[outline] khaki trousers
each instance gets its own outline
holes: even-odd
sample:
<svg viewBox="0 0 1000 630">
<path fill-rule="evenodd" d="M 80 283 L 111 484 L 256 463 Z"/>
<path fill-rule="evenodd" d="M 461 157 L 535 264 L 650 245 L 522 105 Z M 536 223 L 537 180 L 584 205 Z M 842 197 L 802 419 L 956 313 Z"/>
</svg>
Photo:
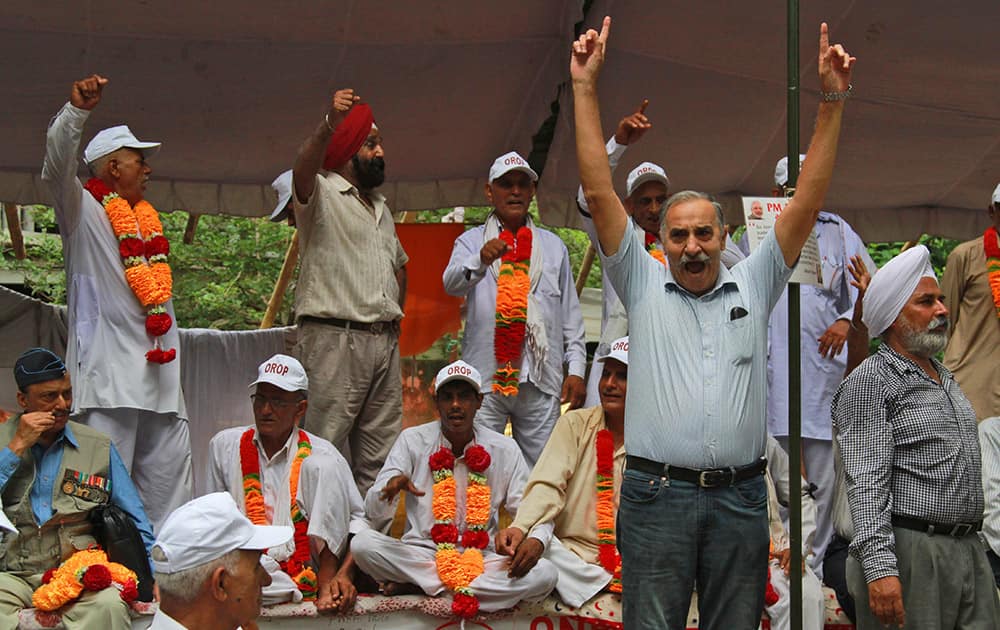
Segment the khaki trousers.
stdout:
<svg viewBox="0 0 1000 630">
<path fill-rule="evenodd" d="M 995 630 L 1000 627 L 1000 601 L 983 545 L 976 533 L 960 538 L 940 535 L 932 535 L 894 526 L 897 566 L 902 587 L 906 629 L 923 630 Z M 881 630 L 885 628 L 872 613 L 869 604 L 868 588 L 860 562 L 852 556 L 847 560 L 847 576 L 848 586 L 856 604 L 858 630 Z"/>
<path fill-rule="evenodd" d="M 304 423 L 305 429 L 329 441 L 342 452 L 354 471 L 355 481 L 362 497 L 372 485 L 401 429 L 402 405 L 402 390 L 398 333 L 390 329 L 377 334 L 362 330 L 352 330 L 312 320 L 300 320 L 298 327 L 298 340 L 294 352 L 304 366 L 309 380 L 308 407 Z"/>
</svg>

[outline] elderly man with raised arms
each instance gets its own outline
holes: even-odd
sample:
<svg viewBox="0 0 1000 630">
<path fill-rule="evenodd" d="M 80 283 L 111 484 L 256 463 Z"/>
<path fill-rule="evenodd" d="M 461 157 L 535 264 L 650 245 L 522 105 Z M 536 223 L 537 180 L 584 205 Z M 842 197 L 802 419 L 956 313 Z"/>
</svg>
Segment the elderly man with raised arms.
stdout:
<svg viewBox="0 0 1000 630">
<path fill-rule="evenodd" d="M 628 224 L 628 217 L 613 189 L 601 129 L 596 88 L 612 20 L 605 18 L 600 34 L 591 29 L 573 43 L 570 66 L 574 93 L 577 151 L 581 182 L 600 240 L 602 259 L 629 314 L 631 394 L 626 403 L 625 447 L 628 454 L 622 485 L 618 524 L 618 546 L 622 556 L 624 623 L 628 628 L 683 628 L 693 586 L 697 585 L 702 628 L 756 628 L 764 605 L 768 548 L 767 496 L 764 478 L 767 319 L 816 220 L 832 174 L 843 109 L 854 60 L 839 45 L 830 46 L 825 23 L 820 28 L 818 67 L 823 96 L 798 191 L 759 249 L 728 271 L 719 262 L 725 241 L 721 209 L 703 193 L 679 192 L 667 201 L 661 232 L 669 268 L 652 259 Z"/>
</svg>

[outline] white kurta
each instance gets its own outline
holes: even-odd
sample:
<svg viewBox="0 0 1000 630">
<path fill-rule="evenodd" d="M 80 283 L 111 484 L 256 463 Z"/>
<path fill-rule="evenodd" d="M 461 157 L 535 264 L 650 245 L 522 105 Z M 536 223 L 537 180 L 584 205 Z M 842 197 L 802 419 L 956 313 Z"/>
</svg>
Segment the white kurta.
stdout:
<svg viewBox="0 0 1000 630">
<path fill-rule="evenodd" d="M 438 421 L 403 430 L 400 434 L 375 482 L 365 497 L 365 509 L 372 527 L 352 540 L 352 551 L 359 566 L 376 580 L 414 583 L 433 597 L 445 589 L 438 576 L 434 559 L 435 545 L 429 533 L 434 522 L 432 511 L 433 480 L 428 461 L 431 454 L 451 443 L 442 435 Z M 490 542 L 484 553 L 485 569 L 470 585 L 480 601 L 481 610 L 487 611 L 510 607 L 522 600 L 542 598 L 556 585 L 557 571 L 544 557 L 524 578 L 508 578 L 509 559 L 494 553 L 494 542 L 498 527 L 497 516 L 502 506 L 512 516 L 516 515 L 528 474 L 528 469 L 518 446 L 512 439 L 477 425 L 474 440 L 489 452 L 492 461 L 485 473 L 491 492 L 491 515 L 488 527 Z M 424 495 L 406 494 L 406 528 L 400 541 L 376 532 L 392 519 L 398 504 L 398 495 L 391 501 L 382 501 L 380 494 L 389 480 L 400 474 L 407 476 Z M 462 532 L 465 528 L 465 501 L 468 471 L 463 458 L 456 458 L 454 469 L 456 484 L 456 507 L 455 524 Z M 542 526 L 531 534 L 544 542 L 551 538 L 551 526 Z"/>
<path fill-rule="evenodd" d="M 316 560 L 326 547 L 342 560 L 349 535 L 367 528 L 363 505 L 346 460 L 329 442 L 307 432 L 313 451 L 302 463 L 296 500 L 309 522 L 308 531 L 312 556 Z M 297 451 L 297 431 L 293 431 L 285 445 L 271 458 L 267 458 L 256 434 L 253 439 L 257 449 L 267 519 L 271 525 L 291 525 L 289 472 Z M 221 431 L 211 439 L 208 492 L 228 492 L 245 512 L 240 455 L 240 441 L 244 432 L 251 427 L 238 427 Z M 287 560 L 294 550 L 294 540 L 270 549 L 266 553 L 277 561 Z"/>
<path fill-rule="evenodd" d="M 831 401 L 844 376 L 847 352 L 846 347 L 834 358 L 823 358 L 818 351 L 818 338 L 838 319 L 851 319 L 858 290 L 850 285 L 851 278 L 848 266 L 851 256 L 860 255 L 871 274 L 877 269 L 861 239 L 843 219 L 829 212 L 820 212 L 815 228 L 822 262 L 823 288 L 805 284 L 800 286 L 802 387 L 801 396 L 802 437 L 830 441 L 832 428 Z M 782 293 L 771 314 L 769 322 L 768 389 L 767 414 L 768 430 L 774 437 L 788 436 L 788 306 L 786 289 Z M 745 250 L 748 241 L 744 237 L 739 246 Z"/>
<path fill-rule="evenodd" d="M 132 408 L 187 418 L 180 382 L 180 357 L 163 365 L 148 362 L 144 354 L 153 347 L 153 339 L 145 330 L 146 312 L 126 282 L 117 242 L 103 206 L 81 184 L 77 177 L 78 151 L 84 126 L 90 113 L 67 103 L 51 121 L 47 134 L 47 147 L 42 176 L 50 187 L 62 239 L 67 281 L 68 317 L 67 363 L 73 382 L 74 412 L 95 408 Z M 177 321 L 160 339 L 163 347 L 180 350 Z M 174 317 L 171 300 L 164 307 Z"/>
</svg>

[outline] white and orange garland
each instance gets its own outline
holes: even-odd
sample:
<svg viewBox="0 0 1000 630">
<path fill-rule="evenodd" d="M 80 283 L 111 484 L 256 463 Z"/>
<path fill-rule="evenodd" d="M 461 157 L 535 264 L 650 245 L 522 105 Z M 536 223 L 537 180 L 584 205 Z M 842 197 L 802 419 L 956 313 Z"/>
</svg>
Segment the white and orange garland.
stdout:
<svg viewBox="0 0 1000 630">
<path fill-rule="evenodd" d="M 1000 242 L 998 242 L 998 233 L 995 227 L 989 227 L 984 234 L 984 251 L 988 278 L 988 282 L 993 300 L 996 307 L 998 317 L 1000 317 Z"/>
<path fill-rule="evenodd" d="M 450 448 L 443 446 L 428 458 L 434 481 L 432 499 L 432 510 L 435 521 L 430 536 L 436 545 L 436 568 L 442 583 L 453 592 L 452 612 L 463 619 L 472 617 L 479 611 L 479 602 L 469 584 L 484 572 L 484 560 L 482 552 L 489 544 L 488 526 L 491 512 L 491 494 L 485 473 L 491 462 L 491 457 L 484 447 L 475 444 L 465 448 L 464 457 L 468 472 L 465 513 L 466 528 L 461 537 L 462 554 L 458 552 L 459 532 L 455 522 L 457 504 L 454 474 L 455 457 Z"/>
<path fill-rule="evenodd" d="M 140 201 L 133 208 L 129 202 L 113 191 L 101 179 L 91 178 L 84 186 L 104 208 L 119 245 L 119 254 L 123 262 L 126 281 L 140 303 L 147 311 L 145 326 L 148 334 L 154 338 L 154 347 L 145 354 L 149 362 L 163 364 L 176 359 L 176 348 L 163 349 L 158 339 L 171 328 L 173 322 L 165 307 L 172 295 L 172 273 L 168 263 L 169 243 L 163 233 L 163 228 L 156 210 L 145 200 Z"/>
<path fill-rule="evenodd" d="M 293 539 L 295 547 L 291 556 L 279 564 L 281 568 L 296 584 L 305 600 L 314 600 L 317 596 L 318 585 L 316 573 L 309 564 L 311 553 L 308 535 L 308 520 L 297 503 L 297 493 L 302 463 L 311 454 L 312 448 L 308 435 L 301 428 L 298 432 L 297 450 L 291 466 L 289 478 L 290 496 L 290 514 L 293 525 Z M 252 428 L 244 432 L 240 441 L 240 458 L 245 508 L 248 519 L 256 525 L 271 525 L 267 520 L 257 448 L 253 440 L 256 431 Z"/>
</svg>

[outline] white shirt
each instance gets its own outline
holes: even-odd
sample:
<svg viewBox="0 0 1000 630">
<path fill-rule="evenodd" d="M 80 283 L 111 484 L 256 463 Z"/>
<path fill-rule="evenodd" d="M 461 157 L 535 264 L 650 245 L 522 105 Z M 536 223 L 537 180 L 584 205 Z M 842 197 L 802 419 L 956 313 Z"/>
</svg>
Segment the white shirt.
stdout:
<svg viewBox="0 0 1000 630">
<path fill-rule="evenodd" d="M 818 351 L 818 338 L 838 319 L 851 320 L 858 290 L 850 284 L 851 277 L 848 267 L 851 256 L 860 255 L 871 274 L 877 270 L 862 240 L 842 218 L 829 212 L 820 212 L 815 228 L 819 246 L 824 286 L 800 285 L 801 364 L 802 368 L 801 407 L 802 437 L 831 441 L 832 418 L 830 406 L 833 396 L 844 377 L 847 355 L 846 345 L 839 354 L 831 358 L 822 357 Z M 769 432 L 776 436 L 788 436 L 788 306 L 787 289 L 782 292 L 769 318 L 768 391 L 767 414 Z M 743 238 L 739 246 L 745 251 L 749 239 Z"/>
<path fill-rule="evenodd" d="M 981 451 L 982 471 L 982 479 L 985 505 L 982 535 L 987 545 L 995 554 L 1000 554 L 1000 416 L 984 419 L 978 426 Z"/>
<path fill-rule="evenodd" d="M 135 408 L 187 418 L 180 381 L 181 350 L 176 320 L 168 332 L 160 338 L 163 347 L 177 349 L 178 355 L 174 361 L 162 365 L 148 362 L 144 354 L 153 348 L 153 339 L 145 331 L 146 311 L 126 281 L 117 241 L 103 206 L 77 180 L 78 151 L 83 129 L 90 112 L 67 103 L 51 121 L 47 134 L 47 148 L 42 174 L 51 191 L 62 240 L 67 282 L 68 314 L 67 365 L 73 378 L 73 412 L 94 408 Z M 165 304 L 166 312 L 174 317 L 172 300 Z"/>
<path fill-rule="evenodd" d="M 157 609 L 152 621 L 146 630 L 189 630 L 161 610 L 161 609 Z"/>
<path fill-rule="evenodd" d="M 313 557 L 317 559 L 325 547 L 342 560 L 348 537 L 366 527 L 363 504 L 349 467 L 342 455 L 326 440 L 307 432 L 313 451 L 302 463 L 296 500 L 309 521 L 308 532 Z M 285 445 L 268 460 L 256 432 L 253 439 L 257 449 L 267 520 L 272 525 L 291 525 L 289 472 L 297 451 L 298 431 L 293 431 Z M 212 438 L 210 445 L 210 466 L 207 492 L 228 491 L 245 513 L 240 456 L 240 438 L 249 427 L 237 427 L 221 431 Z M 294 539 L 282 545 L 268 549 L 268 555 L 279 561 L 287 560 L 294 550 Z"/>
<path fill-rule="evenodd" d="M 383 467 L 365 498 L 365 509 L 372 527 L 380 530 L 390 522 L 396 512 L 399 494 L 390 501 L 384 501 L 380 496 L 388 481 L 400 474 L 407 476 L 417 488 L 424 492 L 423 497 L 406 493 L 406 526 L 401 541 L 420 546 L 434 548 L 430 533 L 435 522 L 432 511 L 433 479 L 429 464 L 429 457 L 443 446 L 450 448 L 450 443 L 440 431 L 440 422 L 436 421 L 403 430 L 393 446 Z M 516 515 L 529 471 L 520 449 L 514 440 L 491 430 L 476 426 L 474 441 L 488 451 L 492 461 L 485 473 L 491 493 L 491 514 L 488 526 L 490 541 L 487 549 L 494 550 L 494 539 L 497 532 L 499 508 L 504 507 L 512 518 Z M 453 469 L 456 486 L 456 513 L 454 523 L 461 533 L 465 528 L 465 498 L 468 481 L 468 471 L 463 457 L 457 458 Z M 551 523 L 534 528 L 530 535 L 537 538 L 546 545 L 551 536 L 552 528 Z"/>
<path fill-rule="evenodd" d="M 531 247 L 542 247 L 544 266 L 539 280 L 532 290 L 547 329 L 548 354 L 538 383 L 531 375 L 536 359 L 528 343 L 523 344 L 519 382 L 531 381 L 544 394 L 559 396 L 563 381 L 563 364 L 567 364 L 568 374 L 583 378 L 586 370 L 585 330 L 567 250 L 560 238 L 546 230 L 536 227 Z M 480 252 L 484 241 L 485 226 L 479 226 L 466 231 L 456 240 L 449 263 L 443 275 L 444 289 L 451 295 L 466 297 L 466 322 L 461 358 L 475 367 L 483 377 L 482 393 L 490 393 L 496 365 L 494 342 L 496 310 L 497 279 L 492 267 L 481 264 Z"/>
</svg>

